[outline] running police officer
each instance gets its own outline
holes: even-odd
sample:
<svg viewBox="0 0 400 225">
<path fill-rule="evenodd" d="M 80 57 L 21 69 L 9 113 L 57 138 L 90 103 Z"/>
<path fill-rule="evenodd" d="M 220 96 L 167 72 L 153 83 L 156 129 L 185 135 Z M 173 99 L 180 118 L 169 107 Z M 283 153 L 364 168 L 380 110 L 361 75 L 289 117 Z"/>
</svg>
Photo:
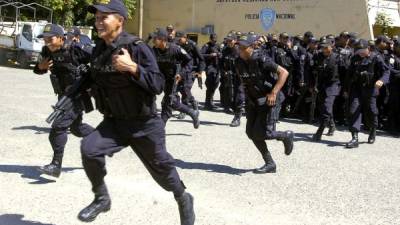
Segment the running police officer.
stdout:
<svg viewBox="0 0 400 225">
<path fill-rule="evenodd" d="M 167 41 L 168 35 L 167 31 L 163 29 L 159 29 L 153 36 L 154 51 L 160 71 L 164 74 L 166 80 L 164 92 L 164 97 L 162 101 L 162 111 L 161 116 L 165 124 L 171 116 L 172 118 L 172 110 L 176 110 L 182 113 L 188 114 L 192 118 L 194 127 L 196 129 L 200 126 L 199 115 L 199 110 L 195 110 L 186 105 L 181 103 L 177 90 L 178 86 L 181 87 L 185 85 L 186 79 L 191 79 L 192 62 L 192 58 L 190 56 L 184 49 L 173 43 Z"/>
<path fill-rule="evenodd" d="M 53 24 L 47 24 L 42 35 L 37 36 L 40 38 L 43 37 L 46 44 L 41 53 L 42 61 L 37 63 L 34 69 L 34 73 L 39 74 L 44 74 L 51 70 L 50 76 L 55 94 L 57 94 L 59 100 L 63 96 L 74 83 L 82 79 L 83 74 L 81 70 L 90 60 L 90 53 L 85 51 L 77 46 L 67 46 L 65 43 L 64 31 L 61 26 Z M 50 132 L 49 139 L 54 153 L 52 163 L 39 168 L 39 171 L 45 174 L 56 177 L 60 176 L 65 146 L 67 142 L 67 136 L 68 128 L 74 136 L 80 137 L 84 137 L 91 133 L 94 129 L 90 126 L 82 122 L 82 113 L 84 109 L 81 99 L 75 99 L 73 110 L 66 112 L 62 116 L 55 119 Z M 81 95 L 89 98 L 88 95 Z"/>
<path fill-rule="evenodd" d="M 206 90 L 205 109 L 209 110 L 213 110 L 216 108 L 213 102 L 214 94 L 219 84 L 220 79 L 219 68 L 219 60 L 221 53 L 220 47 L 217 43 L 217 34 L 210 34 L 210 41 L 202 47 L 201 52 L 205 60 L 206 66 L 206 79 L 205 83 L 207 88 Z"/>
<path fill-rule="evenodd" d="M 333 136 L 335 129 L 335 124 L 333 116 L 333 106 L 336 96 L 340 93 L 339 82 L 339 75 L 338 71 L 339 57 L 336 53 L 333 52 L 334 40 L 330 39 L 326 39 L 324 42 L 320 43 L 321 48 L 322 52 L 315 56 L 314 63 L 315 76 L 312 79 L 312 83 L 316 83 L 312 86 L 317 87 L 318 93 L 318 98 L 320 103 L 320 125 L 315 135 L 314 133 L 313 140 L 316 141 L 320 141 L 323 133 L 324 129 L 329 126 L 328 136 Z"/>
<path fill-rule="evenodd" d="M 246 96 L 246 115 L 247 119 L 246 130 L 246 134 L 253 142 L 262 155 L 265 162 L 263 167 L 254 170 L 254 173 L 272 173 L 276 172 L 276 166 L 267 147 L 266 140 L 274 139 L 283 141 L 286 155 L 290 155 L 293 149 L 293 131 L 280 132 L 276 131 L 276 118 L 274 114 L 277 111 L 275 105 L 278 100 L 277 97 L 287 78 L 288 72 L 282 67 L 276 64 L 262 51 L 254 51 L 253 44 L 256 40 L 253 40 L 253 35 L 247 35 L 240 38 L 239 43 L 240 56 L 236 61 L 237 74 L 239 75 L 244 87 Z M 277 78 L 272 75 L 277 73 Z"/>
<path fill-rule="evenodd" d="M 182 102 L 186 105 L 191 105 L 194 110 L 198 110 L 198 103 L 192 94 L 191 90 L 193 85 L 194 79 L 200 79 L 199 85 L 202 85 L 202 77 L 206 78 L 205 71 L 205 62 L 203 57 L 200 52 L 200 50 L 195 42 L 189 39 L 188 38 L 186 33 L 180 31 L 176 33 L 177 44 L 181 47 L 192 57 L 193 63 L 192 72 L 187 74 L 188 76 L 183 84 L 183 89 L 182 87 L 180 91 L 182 95 Z M 185 114 L 181 114 L 179 119 L 183 119 Z M 202 88 L 202 86 L 199 87 Z"/>
<path fill-rule="evenodd" d="M 365 119 L 366 124 L 370 130 L 368 139 L 368 143 L 372 144 L 375 142 L 376 134 L 376 129 L 378 125 L 378 111 L 376 102 L 379 90 L 383 85 L 388 83 L 390 72 L 389 67 L 385 64 L 384 60 L 380 54 L 371 54 L 368 47 L 368 41 L 361 39 L 355 44 L 355 56 L 352 58 L 346 83 L 346 90 L 345 95 L 349 95 L 350 99 L 350 116 L 349 121 L 350 131 L 352 135 L 352 140 L 346 144 L 346 148 L 355 148 L 359 146 L 358 140 L 358 136 L 361 126 L 362 119 L 361 114 Z"/>
<path fill-rule="evenodd" d="M 82 140 L 81 149 L 84 169 L 91 183 L 95 198 L 93 202 L 79 213 L 78 217 L 81 221 L 88 222 L 93 221 L 99 213 L 108 211 L 112 204 L 104 180 L 106 173 L 105 156 L 111 156 L 129 145 L 133 149 L 157 183 L 166 190 L 173 192 L 178 203 L 181 220 L 181 225 L 193 225 L 195 218 L 193 207 L 193 197 L 185 191 L 185 187 L 180 179 L 174 164 L 174 158 L 166 151 L 164 123 L 156 113 L 156 96 L 162 92 L 164 84 L 164 77 L 161 73 L 151 49 L 138 38 L 125 32 L 123 27 L 128 15 L 127 10 L 121 0 L 103 0 L 89 7 L 89 12 L 95 13 L 95 25 L 100 39 L 93 50 L 92 61 L 92 77 L 94 81 L 94 95 L 98 109 L 104 116 L 103 120 L 93 132 Z"/>
</svg>

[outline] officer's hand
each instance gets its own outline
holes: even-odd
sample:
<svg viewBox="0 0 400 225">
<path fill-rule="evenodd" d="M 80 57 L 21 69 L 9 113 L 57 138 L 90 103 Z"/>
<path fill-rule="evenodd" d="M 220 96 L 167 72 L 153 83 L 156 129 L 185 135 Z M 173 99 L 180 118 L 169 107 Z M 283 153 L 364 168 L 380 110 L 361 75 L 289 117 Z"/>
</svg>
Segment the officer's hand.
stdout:
<svg viewBox="0 0 400 225">
<path fill-rule="evenodd" d="M 379 80 L 375 83 L 375 87 L 378 89 L 379 89 L 384 85 L 383 81 Z"/>
<path fill-rule="evenodd" d="M 53 65 L 53 61 L 48 58 L 44 58 L 38 65 L 39 70 L 47 70 L 51 69 L 51 68 Z"/>
<path fill-rule="evenodd" d="M 112 64 L 115 69 L 120 72 L 129 72 L 132 74 L 136 74 L 137 72 L 137 64 L 134 62 L 133 61 L 129 53 L 125 48 L 121 49 L 121 54 L 114 55 L 112 58 Z"/>
<path fill-rule="evenodd" d="M 200 74 L 202 79 L 206 79 L 206 75 L 205 71 L 201 71 L 201 73 Z"/>
<path fill-rule="evenodd" d="M 276 104 L 276 100 L 277 96 L 276 94 L 272 92 L 272 93 L 267 94 L 267 105 L 270 106 L 274 106 Z"/>
<path fill-rule="evenodd" d="M 182 79 L 181 75 L 177 74 L 176 76 L 175 74 L 175 82 L 178 83 L 182 80 Z"/>
</svg>

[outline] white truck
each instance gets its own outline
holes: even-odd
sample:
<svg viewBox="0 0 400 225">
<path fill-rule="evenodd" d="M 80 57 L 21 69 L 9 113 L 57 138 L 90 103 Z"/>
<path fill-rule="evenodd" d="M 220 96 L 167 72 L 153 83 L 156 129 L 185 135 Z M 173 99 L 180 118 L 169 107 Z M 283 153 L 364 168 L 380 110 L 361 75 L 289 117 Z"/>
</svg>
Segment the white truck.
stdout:
<svg viewBox="0 0 400 225">
<path fill-rule="evenodd" d="M 27 68 L 32 64 L 36 63 L 44 43 L 43 39 L 36 38 L 37 36 L 43 33 L 44 28 L 48 21 L 36 21 L 36 12 L 38 8 L 48 10 L 50 14 L 50 22 L 52 19 L 52 10 L 36 3 L 26 4 L 18 2 L 9 2 L 2 0 L 0 0 L 0 64 L 3 64 L 9 61 L 16 62 L 23 68 Z M 28 11 L 34 15 L 32 21 L 21 21 L 22 12 Z M 15 9 L 15 17 L 7 17 L 5 12 L 11 12 L 4 10 L 10 8 Z"/>
</svg>

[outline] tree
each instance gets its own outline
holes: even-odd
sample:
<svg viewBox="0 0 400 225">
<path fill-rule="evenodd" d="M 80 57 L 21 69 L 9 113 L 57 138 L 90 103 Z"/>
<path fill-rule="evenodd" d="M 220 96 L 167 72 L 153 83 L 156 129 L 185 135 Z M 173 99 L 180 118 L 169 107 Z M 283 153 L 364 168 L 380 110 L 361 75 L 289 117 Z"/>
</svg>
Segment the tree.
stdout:
<svg viewBox="0 0 400 225">
<path fill-rule="evenodd" d="M 380 26 L 382 29 L 382 34 L 387 35 L 389 31 L 392 27 L 393 22 L 392 19 L 386 13 L 382 12 L 378 12 L 375 20 L 375 24 L 376 26 Z"/>
<path fill-rule="evenodd" d="M 36 2 L 52 9 L 53 9 L 53 22 L 67 27 L 74 25 L 82 25 L 80 26 L 89 25 L 93 25 L 94 19 L 93 15 L 87 12 L 87 7 L 95 2 L 95 0 L 37 0 Z M 135 12 L 136 6 L 136 0 L 123 0 L 129 12 L 129 18 L 132 18 Z M 31 0 L 21 0 L 21 2 L 27 3 L 31 3 Z"/>
</svg>

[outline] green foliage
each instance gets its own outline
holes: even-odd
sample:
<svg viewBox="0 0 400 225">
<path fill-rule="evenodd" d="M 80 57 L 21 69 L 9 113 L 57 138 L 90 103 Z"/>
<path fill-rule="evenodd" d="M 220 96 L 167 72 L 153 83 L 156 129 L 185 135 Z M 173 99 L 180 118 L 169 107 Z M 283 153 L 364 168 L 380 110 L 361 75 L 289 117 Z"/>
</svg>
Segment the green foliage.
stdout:
<svg viewBox="0 0 400 225">
<path fill-rule="evenodd" d="M 52 9 L 53 9 L 53 22 L 67 27 L 74 25 L 79 25 L 84 26 L 89 25 L 93 25 L 94 23 L 93 15 L 87 12 L 87 7 L 95 2 L 95 0 L 37 0 L 36 3 L 41 4 Z M 123 0 L 129 12 L 129 18 L 132 18 L 135 12 L 136 6 L 136 0 Z M 30 3 L 32 0 L 20 0 L 21 2 Z"/>
<path fill-rule="evenodd" d="M 378 12 L 375 21 L 375 25 L 378 26 L 380 26 L 382 29 L 382 33 L 385 35 L 387 35 L 389 30 L 392 28 L 393 21 L 392 20 L 387 14 L 383 12 Z"/>
</svg>

